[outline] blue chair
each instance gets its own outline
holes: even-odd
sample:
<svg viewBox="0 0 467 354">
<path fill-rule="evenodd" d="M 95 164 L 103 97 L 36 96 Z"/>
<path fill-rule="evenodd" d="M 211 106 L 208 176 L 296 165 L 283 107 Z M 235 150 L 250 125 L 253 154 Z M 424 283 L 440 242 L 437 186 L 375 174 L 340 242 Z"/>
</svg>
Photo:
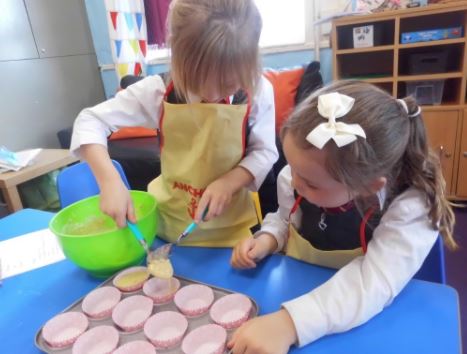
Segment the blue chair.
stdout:
<svg viewBox="0 0 467 354">
<path fill-rule="evenodd" d="M 417 279 L 446 284 L 445 265 L 444 248 L 442 238 L 443 237 L 439 236 L 437 241 L 434 245 L 419 271 L 418 271 L 414 277 Z"/>
<path fill-rule="evenodd" d="M 63 208 L 79 200 L 95 195 L 99 194 L 100 190 L 96 180 L 89 166 L 86 162 L 81 162 L 65 168 L 57 175 L 57 188 L 61 207 Z M 111 161 L 119 173 L 125 185 L 130 189 L 128 181 L 121 165 L 117 161 L 113 160 Z"/>
</svg>

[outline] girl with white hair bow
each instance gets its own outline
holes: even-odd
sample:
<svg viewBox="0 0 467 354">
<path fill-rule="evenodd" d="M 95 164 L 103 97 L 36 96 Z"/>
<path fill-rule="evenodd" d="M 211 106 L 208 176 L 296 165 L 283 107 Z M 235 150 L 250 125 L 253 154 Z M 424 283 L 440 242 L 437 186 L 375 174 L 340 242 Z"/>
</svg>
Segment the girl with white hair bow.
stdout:
<svg viewBox="0 0 467 354">
<path fill-rule="evenodd" d="M 300 105 L 285 124 L 281 133 L 284 151 L 288 164 L 278 176 L 278 193 L 279 207 L 277 212 L 267 215 L 260 231 L 252 237 L 239 243 L 233 251 L 232 265 L 237 268 L 250 268 L 271 253 L 283 251 L 289 256 L 315 264 L 340 269 L 333 277 L 319 287 L 300 297 L 282 304 L 282 310 L 250 320 L 235 333 L 229 344 L 235 354 L 286 353 L 292 344 L 303 346 L 327 334 L 346 331 L 367 321 L 389 304 L 419 269 L 440 234 L 449 248 L 457 248 L 453 236 L 454 215 L 445 195 L 444 183 L 438 158 L 429 150 L 420 109 L 412 98 L 396 99 L 373 85 L 352 81 L 333 83 L 311 95 Z"/>
</svg>

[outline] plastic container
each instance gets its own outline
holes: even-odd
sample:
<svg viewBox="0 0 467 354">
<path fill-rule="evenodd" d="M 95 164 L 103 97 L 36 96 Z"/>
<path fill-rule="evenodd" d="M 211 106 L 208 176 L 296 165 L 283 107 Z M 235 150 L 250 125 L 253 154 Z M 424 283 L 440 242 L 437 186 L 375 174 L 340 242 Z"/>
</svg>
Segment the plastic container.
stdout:
<svg viewBox="0 0 467 354">
<path fill-rule="evenodd" d="M 407 95 L 410 95 L 414 97 L 419 105 L 440 105 L 442 101 L 444 86 L 444 80 L 434 80 L 430 81 L 414 81 L 406 83 L 407 87 Z"/>
<path fill-rule="evenodd" d="M 434 52 L 417 53 L 413 53 L 409 55 L 409 74 L 419 74 L 440 73 L 444 73 L 447 69 L 447 51 L 432 51 Z"/>
<path fill-rule="evenodd" d="M 54 216 L 49 225 L 50 229 L 57 237 L 63 251 L 67 258 L 96 277 L 107 277 L 124 268 L 139 264 L 143 259 L 146 252 L 128 228 L 118 229 L 113 219 L 102 213 L 99 207 L 100 196 L 94 196 L 74 203 L 63 209 Z M 156 200 L 150 193 L 139 191 L 130 191 L 131 196 L 134 203 L 138 226 L 150 246 L 155 238 L 157 224 L 156 215 Z"/>
</svg>

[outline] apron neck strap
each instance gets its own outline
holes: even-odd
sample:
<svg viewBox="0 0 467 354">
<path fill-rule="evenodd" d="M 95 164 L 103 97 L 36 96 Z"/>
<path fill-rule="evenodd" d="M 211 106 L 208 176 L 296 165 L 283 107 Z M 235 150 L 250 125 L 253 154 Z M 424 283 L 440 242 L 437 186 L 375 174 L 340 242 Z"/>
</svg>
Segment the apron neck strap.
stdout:
<svg viewBox="0 0 467 354">
<path fill-rule="evenodd" d="M 164 101 L 169 102 L 169 98 L 170 96 L 174 91 L 174 85 L 173 81 L 170 81 L 164 94 Z M 235 95 L 231 95 L 233 96 L 228 96 L 223 98 L 221 101 L 217 102 L 213 102 L 213 103 L 224 104 L 231 104 L 233 101 L 235 97 Z M 210 103 L 208 102 L 200 101 L 202 102 L 200 103 Z M 248 102 L 249 100 L 249 96 L 247 92 Z"/>
</svg>

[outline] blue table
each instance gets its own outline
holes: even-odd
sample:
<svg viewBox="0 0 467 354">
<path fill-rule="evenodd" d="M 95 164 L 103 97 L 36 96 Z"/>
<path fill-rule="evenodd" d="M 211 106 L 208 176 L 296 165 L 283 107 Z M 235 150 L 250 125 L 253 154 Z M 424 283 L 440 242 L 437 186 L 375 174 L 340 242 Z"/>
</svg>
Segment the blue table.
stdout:
<svg viewBox="0 0 467 354">
<path fill-rule="evenodd" d="M 365 324 L 348 332 L 325 337 L 301 349 L 294 348 L 290 353 L 377 353 L 381 354 L 428 353 L 461 354 L 458 297 L 456 291 L 448 286 L 413 279 L 389 308 Z M 39 353 L 34 344 L 35 333 L 47 320 L 87 293 L 102 281 L 91 277 L 66 260 L 58 263 L 6 279 L 0 289 L 0 353 L 11 354 Z M 321 284 L 332 276 L 333 271 L 303 263 L 280 255 L 274 255 L 254 270 L 244 271 L 233 270 L 229 265 L 230 249 L 185 248 L 177 247 L 173 254 L 174 265 L 178 275 L 248 294 L 258 302 L 262 314 L 277 310 L 283 301 L 294 298 Z M 29 209 L 25 209 L 0 220 L 0 240 L 45 228 L 53 214 Z"/>
</svg>

